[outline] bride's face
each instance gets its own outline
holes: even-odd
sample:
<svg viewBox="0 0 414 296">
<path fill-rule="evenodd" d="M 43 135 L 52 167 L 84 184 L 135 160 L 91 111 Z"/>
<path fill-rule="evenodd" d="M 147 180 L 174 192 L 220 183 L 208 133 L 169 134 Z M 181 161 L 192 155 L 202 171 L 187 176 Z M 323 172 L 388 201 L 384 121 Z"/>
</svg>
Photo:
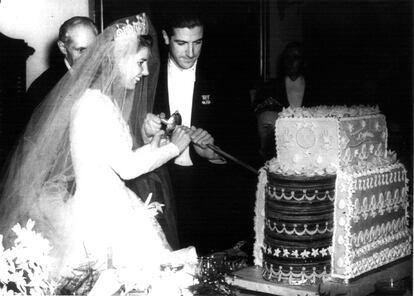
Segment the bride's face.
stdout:
<svg viewBox="0 0 414 296">
<path fill-rule="evenodd" d="M 119 63 L 120 78 L 122 85 L 128 89 L 134 89 L 136 82 L 140 80 L 142 76 L 146 76 L 149 74 L 147 61 L 149 57 L 149 48 L 143 46 L 137 53 L 121 59 Z"/>
</svg>

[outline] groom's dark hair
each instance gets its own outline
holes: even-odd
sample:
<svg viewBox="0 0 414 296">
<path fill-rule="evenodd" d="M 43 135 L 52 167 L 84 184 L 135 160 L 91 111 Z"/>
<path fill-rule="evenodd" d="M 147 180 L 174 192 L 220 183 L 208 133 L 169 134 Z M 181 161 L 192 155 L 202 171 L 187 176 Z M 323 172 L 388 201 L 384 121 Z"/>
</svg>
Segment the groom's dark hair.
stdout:
<svg viewBox="0 0 414 296">
<path fill-rule="evenodd" d="M 204 24 L 203 17 L 198 7 L 186 2 L 186 5 L 180 5 L 179 6 L 180 2 L 174 2 L 175 5 L 172 5 L 169 9 L 165 10 L 164 19 L 162 26 L 162 28 L 167 34 L 170 38 L 174 33 L 174 28 L 193 28 L 197 26 L 200 26 L 204 28 Z"/>
</svg>

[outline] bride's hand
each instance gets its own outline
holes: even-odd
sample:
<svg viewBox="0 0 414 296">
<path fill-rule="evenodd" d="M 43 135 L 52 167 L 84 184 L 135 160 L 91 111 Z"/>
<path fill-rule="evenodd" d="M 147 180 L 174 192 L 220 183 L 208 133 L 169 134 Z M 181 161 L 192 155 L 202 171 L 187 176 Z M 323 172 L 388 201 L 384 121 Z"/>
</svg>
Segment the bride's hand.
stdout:
<svg viewBox="0 0 414 296">
<path fill-rule="evenodd" d="M 161 130 L 161 121 L 160 117 L 156 115 L 151 113 L 147 113 L 143 123 L 142 132 L 143 130 L 143 136 L 147 138 L 151 138 L 152 137 Z"/>
<path fill-rule="evenodd" d="M 161 145 L 161 139 L 165 132 L 162 130 L 161 130 L 154 134 L 154 136 L 152 138 L 150 143 L 151 147 L 153 150 L 160 147 Z"/>
<path fill-rule="evenodd" d="M 171 138 L 171 142 L 175 144 L 178 148 L 180 152 L 180 153 L 185 150 L 191 141 L 190 133 L 191 131 L 188 127 L 182 126 L 177 126 L 174 130 L 172 135 Z"/>
</svg>

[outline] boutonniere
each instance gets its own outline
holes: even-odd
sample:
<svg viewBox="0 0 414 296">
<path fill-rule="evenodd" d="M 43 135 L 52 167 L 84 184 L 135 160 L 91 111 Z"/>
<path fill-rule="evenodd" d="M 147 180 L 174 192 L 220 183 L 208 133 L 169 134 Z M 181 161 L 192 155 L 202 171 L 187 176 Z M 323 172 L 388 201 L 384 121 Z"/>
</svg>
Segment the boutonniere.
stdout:
<svg viewBox="0 0 414 296">
<path fill-rule="evenodd" d="M 207 95 L 201 95 L 202 100 L 202 104 L 205 105 L 210 105 L 211 103 L 211 99 L 210 94 L 205 94 Z"/>
</svg>

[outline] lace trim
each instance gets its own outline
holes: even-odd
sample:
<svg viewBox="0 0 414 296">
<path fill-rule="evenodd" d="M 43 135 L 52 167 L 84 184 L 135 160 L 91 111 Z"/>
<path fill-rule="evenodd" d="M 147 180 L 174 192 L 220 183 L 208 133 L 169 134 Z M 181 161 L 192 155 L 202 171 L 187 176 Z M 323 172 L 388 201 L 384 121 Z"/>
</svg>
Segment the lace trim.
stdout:
<svg viewBox="0 0 414 296">
<path fill-rule="evenodd" d="M 293 107 L 284 108 L 279 114 L 279 118 L 335 118 L 369 116 L 375 115 L 380 113 L 378 106 L 374 106 L 354 105 L 350 107 L 336 105 L 332 106 L 320 105 L 322 106 L 310 107 L 301 107 L 291 108 Z"/>
<path fill-rule="evenodd" d="M 374 269 L 389 263 L 406 256 L 410 255 L 412 251 L 411 236 L 407 240 L 397 245 L 390 248 L 386 248 L 380 251 L 375 253 L 368 257 L 355 262 L 351 265 L 350 260 L 345 260 L 347 268 L 345 274 L 338 274 L 334 272 L 332 274 L 333 277 L 346 279 L 350 279 L 355 277 L 366 272 Z"/>
<path fill-rule="evenodd" d="M 396 260 L 400 258 L 411 254 L 412 247 L 411 244 L 411 237 L 409 239 L 400 244 L 397 245 L 391 248 L 386 248 L 376 253 L 369 257 L 356 262 L 354 262 L 352 269 L 352 275 L 356 276 L 365 272 L 376 268 L 388 263 Z"/>
<path fill-rule="evenodd" d="M 255 234 L 255 240 L 253 249 L 254 261 L 254 265 L 262 266 L 263 258 L 262 254 L 262 250 L 264 243 L 264 227 L 265 229 L 264 220 L 265 214 L 264 210 L 265 206 L 265 186 L 267 183 L 267 174 L 265 168 L 260 169 L 259 181 L 257 186 L 255 208 L 254 226 Z"/>
<path fill-rule="evenodd" d="M 308 270 L 304 266 L 300 272 L 294 272 L 293 267 L 289 267 L 290 270 L 288 272 L 284 272 L 282 266 L 275 266 L 272 264 L 266 264 L 265 262 L 263 272 L 263 277 L 268 280 L 274 280 L 279 282 L 283 281 L 287 281 L 290 285 L 302 285 L 308 283 L 314 284 L 319 281 L 328 277 L 330 273 L 326 271 L 328 267 L 324 266 L 322 271 L 317 271 L 315 266 L 311 268 L 313 269 Z"/>
<path fill-rule="evenodd" d="M 302 195 L 298 196 L 299 195 L 295 195 L 295 191 L 291 189 L 290 193 L 286 193 L 284 188 L 283 187 L 278 195 L 277 191 L 274 186 L 268 185 L 267 184 L 266 188 L 266 192 L 270 198 L 278 200 L 278 201 L 283 200 L 291 201 L 292 200 L 298 201 L 302 201 L 306 199 L 308 201 L 314 201 L 315 199 L 319 201 L 323 201 L 328 199 L 330 201 L 334 201 L 334 197 L 335 193 L 334 190 L 330 191 L 326 190 L 324 194 L 319 194 L 319 190 L 310 190 L 310 192 L 308 196 L 308 192 L 305 188 L 302 192 Z"/>
<path fill-rule="evenodd" d="M 306 224 L 303 225 L 303 229 L 302 231 L 297 229 L 298 225 L 297 224 L 293 224 L 293 228 L 289 230 L 283 222 L 281 227 L 275 222 L 273 222 L 269 219 L 265 219 L 265 224 L 268 228 L 270 230 L 279 234 L 281 234 L 285 233 L 289 235 L 293 235 L 294 234 L 300 236 L 307 235 L 311 235 L 324 234 L 328 232 L 332 233 L 333 231 L 333 226 L 329 228 L 329 223 L 325 221 L 325 226 L 320 226 L 320 224 L 314 224 L 316 225 L 314 229 L 315 230 L 312 230 L 308 229 L 308 225 Z"/>
<path fill-rule="evenodd" d="M 353 254 L 354 254 L 351 259 L 362 256 L 362 255 L 366 254 L 375 249 L 380 248 L 380 247 L 399 240 L 410 236 L 410 232 L 406 227 L 405 229 L 392 234 L 387 235 L 377 239 L 368 244 L 361 247 L 353 250 Z"/>
<path fill-rule="evenodd" d="M 386 191 L 386 196 L 384 199 L 384 195 L 382 192 L 379 194 L 378 201 L 376 196 L 372 195 L 368 204 L 369 197 L 364 197 L 361 204 L 359 199 L 356 199 L 353 205 L 354 210 L 352 215 L 352 219 L 354 223 L 358 223 L 361 218 L 366 221 L 369 217 L 375 218 L 378 214 L 382 216 L 386 213 L 396 212 L 401 209 L 405 210 L 408 206 L 408 201 L 406 197 L 408 188 L 404 187 L 401 190 L 401 194 L 398 188 L 394 190 L 394 195 L 392 195 L 391 191 Z"/>
<path fill-rule="evenodd" d="M 385 237 L 391 233 L 395 234 L 402 231 L 406 230 L 407 221 L 406 217 L 400 217 L 402 218 L 394 219 L 391 221 L 385 222 L 380 225 L 373 226 L 369 229 L 359 231 L 358 234 L 354 233 L 352 234 L 350 239 L 352 246 L 359 247 L 364 246 L 371 243 L 376 240 L 378 240 L 382 237 Z"/>
</svg>

